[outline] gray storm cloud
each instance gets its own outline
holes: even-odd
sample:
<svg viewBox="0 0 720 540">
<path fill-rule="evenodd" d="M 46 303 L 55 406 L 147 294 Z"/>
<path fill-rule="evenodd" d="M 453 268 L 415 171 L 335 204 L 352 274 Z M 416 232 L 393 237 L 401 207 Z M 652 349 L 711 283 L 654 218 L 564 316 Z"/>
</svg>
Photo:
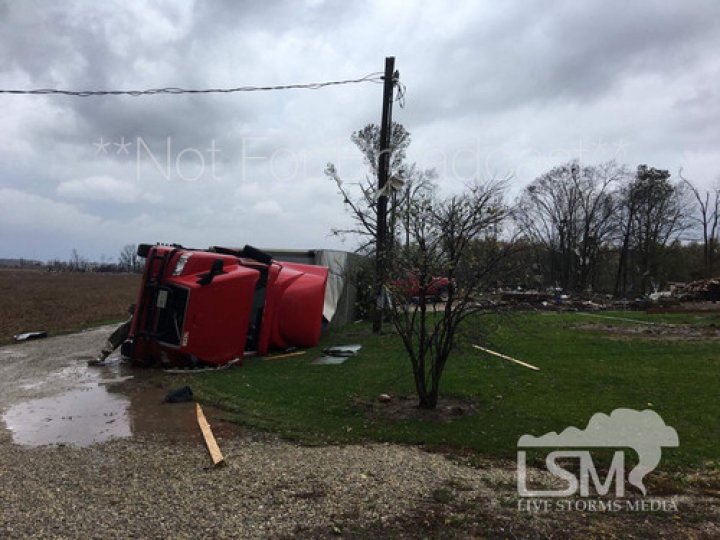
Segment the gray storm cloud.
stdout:
<svg viewBox="0 0 720 540">
<path fill-rule="evenodd" d="M 573 427 L 568 427 L 560 433 L 550 432 L 538 437 L 526 434 L 519 438 L 517 447 L 582 447 L 586 448 L 607 447 L 630 447 L 638 454 L 639 460 L 628 476 L 628 482 L 646 494 L 646 489 L 643 483 L 643 477 L 656 468 L 660 460 L 662 447 L 677 447 L 679 443 L 678 435 L 675 429 L 667 425 L 655 411 L 647 409 L 642 411 L 624 408 L 613 410 L 610 415 L 598 412 L 592 416 L 584 430 Z"/>
<path fill-rule="evenodd" d="M 716 81 L 720 79 L 720 2 L 709 0 L 626 2 L 620 0 L 480 2 L 476 1 L 404 3 L 379 0 L 363 3 L 308 1 L 240 2 L 234 0 L 65 2 L 0 0 L 0 88 L 137 89 L 176 86 L 199 88 L 294 83 L 352 78 L 382 69 L 384 56 L 393 54 L 407 91 L 406 108 L 394 110 L 394 117 L 413 134 L 409 160 L 438 169 L 440 188 L 451 193 L 476 176 L 513 176 L 512 194 L 549 168 L 573 157 L 595 164 L 613 158 L 632 167 L 644 162 L 674 172 L 682 165 L 688 179 L 710 187 L 720 173 L 720 103 Z M 335 162 L 349 179 L 361 178 L 367 171 L 348 137 L 355 130 L 380 119 L 382 88 L 376 84 L 313 91 L 232 95 L 73 98 L 57 96 L 5 96 L 0 99 L 0 188 L 13 191 L 15 207 L 6 199 L 0 218 L 1 255 L 44 259 L 67 256 L 73 247 L 89 258 L 116 253 L 127 243 L 165 241 L 199 245 L 251 241 L 263 245 L 346 247 L 328 233 L 348 222 L 333 186 L 322 174 L 327 161 Z M 166 180 L 146 154 L 97 153 L 95 145 L 101 138 L 113 144 L 141 137 L 162 165 L 167 141 L 172 139 L 172 161 L 186 147 L 206 151 L 215 142 L 217 174 L 191 184 Z M 96 197 L 115 186 L 88 181 L 89 194 L 78 191 L 77 180 L 111 178 L 134 186 L 119 196 Z M 266 225 L 270 200 L 294 231 Z M 35 209 L 66 208 L 61 226 Z M 241 197 L 254 184 L 262 185 L 262 193 Z M 32 227 L 20 226 L 28 214 L 37 216 Z M 99 229 L 80 226 L 88 219 L 102 224 Z M 274 175 L 273 167 L 296 175 Z"/>
</svg>

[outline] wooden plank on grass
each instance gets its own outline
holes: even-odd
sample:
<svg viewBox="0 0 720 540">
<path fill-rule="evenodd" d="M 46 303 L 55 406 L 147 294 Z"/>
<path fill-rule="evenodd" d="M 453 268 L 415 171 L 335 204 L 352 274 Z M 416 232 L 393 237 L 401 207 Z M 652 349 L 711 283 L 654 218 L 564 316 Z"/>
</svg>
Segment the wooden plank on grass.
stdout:
<svg viewBox="0 0 720 540">
<path fill-rule="evenodd" d="M 196 403 L 196 411 L 198 424 L 202 432 L 207 447 L 211 456 L 214 467 L 224 463 L 224 458 L 219 447 L 200 405 Z"/>
<path fill-rule="evenodd" d="M 280 359 L 297 356 L 306 354 L 306 351 L 295 351 L 293 352 L 287 353 L 270 356 L 263 358 L 266 360 L 271 360 Z"/>
<path fill-rule="evenodd" d="M 540 368 L 531 364 L 521 361 L 511 357 L 483 347 L 473 344 L 473 347 L 487 353 L 501 358 L 512 362 L 535 371 L 540 371 Z"/>
</svg>

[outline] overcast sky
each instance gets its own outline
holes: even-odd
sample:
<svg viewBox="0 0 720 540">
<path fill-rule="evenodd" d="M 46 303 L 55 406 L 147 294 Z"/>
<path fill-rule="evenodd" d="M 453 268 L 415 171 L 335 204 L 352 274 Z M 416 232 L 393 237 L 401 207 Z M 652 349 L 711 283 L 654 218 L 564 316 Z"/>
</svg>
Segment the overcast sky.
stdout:
<svg viewBox="0 0 720 540">
<path fill-rule="evenodd" d="M 720 178 L 720 1 L 709 1 L 405 2 L 255 1 L 51 2 L 0 0 L 0 88 L 137 89 L 168 87 L 202 88 L 313 82 L 360 77 L 383 69 L 384 57 L 393 54 L 407 91 L 405 109 L 395 108 L 394 116 L 413 135 L 409 158 L 422 167 L 436 167 L 443 191 L 455 191 L 472 178 L 513 175 L 513 193 L 550 167 L 576 157 L 589 164 L 614 159 L 633 168 L 642 163 L 683 173 L 705 187 Z M 168 95 L 137 97 L 0 96 L 0 257 L 68 258 L 73 248 L 88 259 L 115 258 L 124 244 L 163 241 L 198 247 L 221 244 L 295 248 L 354 247 L 329 236 L 330 229 L 348 223 L 335 187 L 322 173 L 327 162 L 334 162 L 345 180 L 361 179 L 366 169 L 349 139 L 351 132 L 380 119 L 382 86 L 366 83 L 322 89 L 221 95 Z"/>
</svg>

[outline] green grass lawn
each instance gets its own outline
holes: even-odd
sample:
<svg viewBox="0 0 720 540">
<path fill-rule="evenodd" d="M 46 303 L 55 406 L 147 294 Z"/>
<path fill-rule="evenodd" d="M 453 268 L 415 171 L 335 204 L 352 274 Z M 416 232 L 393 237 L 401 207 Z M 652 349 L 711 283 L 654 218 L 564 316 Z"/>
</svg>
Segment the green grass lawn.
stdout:
<svg viewBox="0 0 720 540">
<path fill-rule="evenodd" d="M 249 359 L 242 368 L 194 377 L 192 383 L 202 400 L 222 405 L 236 421 L 307 442 L 337 442 L 390 441 L 446 448 L 480 457 L 515 459 L 517 439 L 524 433 L 539 435 L 574 425 L 583 429 L 594 412 L 610 413 L 614 408 L 655 409 L 679 434 L 680 448 L 663 450 L 664 467 L 717 466 L 720 447 L 720 341 L 671 339 L 611 335 L 599 328 L 577 328 L 593 324 L 631 326 L 633 322 L 588 317 L 579 314 L 546 312 L 478 315 L 468 323 L 447 367 L 441 386 L 441 396 L 474 400 L 478 411 L 449 422 L 433 420 L 394 420 L 367 414 L 367 403 L 376 403 L 379 393 L 413 396 L 411 368 L 398 337 L 391 333 L 374 337 L 365 325 L 354 325 L 326 336 L 320 346 L 299 357 L 275 360 Z M 704 326 L 720 324 L 720 315 L 651 315 L 634 312 L 607 315 L 665 324 Z M 340 366 L 310 366 L 322 347 L 342 343 L 363 343 L 361 353 Z M 535 372 L 471 348 L 474 342 L 541 367 L 541 372 Z"/>
</svg>

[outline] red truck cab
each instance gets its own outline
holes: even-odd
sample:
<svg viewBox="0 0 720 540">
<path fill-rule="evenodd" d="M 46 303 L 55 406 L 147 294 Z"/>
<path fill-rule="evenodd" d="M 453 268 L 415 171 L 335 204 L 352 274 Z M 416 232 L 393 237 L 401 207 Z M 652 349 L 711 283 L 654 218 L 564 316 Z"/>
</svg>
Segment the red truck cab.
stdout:
<svg viewBox="0 0 720 540">
<path fill-rule="evenodd" d="M 327 267 L 275 261 L 262 252 L 249 246 L 242 249 L 215 247 L 204 250 L 187 249 L 177 245 L 144 245 L 138 247 L 138 254 L 146 258 L 142 282 L 128 339 L 123 345 L 122 352 L 136 363 L 147 365 L 159 363 L 172 366 L 222 365 L 250 354 L 263 355 L 273 349 L 314 346 L 319 340 L 323 323 L 322 313 L 328 272 Z"/>
<path fill-rule="evenodd" d="M 402 279 L 397 279 L 390 284 L 393 289 L 406 299 L 417 299 L 420 295 L 421 289 L 421 285 L 419 277 L 415 272 L 411 271 Z M 426 297 L 442 301 L 446 301 L 448 296 L 450 281 L 447 277 L 431 277 L 425 289 L 425 293 Z"/>
</svg>

